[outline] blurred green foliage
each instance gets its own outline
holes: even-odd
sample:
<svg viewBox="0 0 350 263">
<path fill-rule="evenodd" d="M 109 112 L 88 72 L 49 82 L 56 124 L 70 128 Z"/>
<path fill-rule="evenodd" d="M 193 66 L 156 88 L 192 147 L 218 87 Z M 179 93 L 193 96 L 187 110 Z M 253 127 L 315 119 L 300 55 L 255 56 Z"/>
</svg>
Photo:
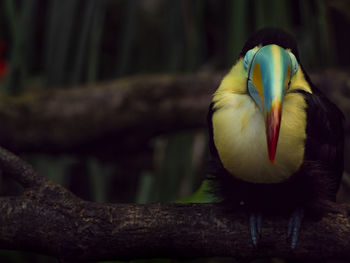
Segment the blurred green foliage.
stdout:
<svg viewBox="0 0 350 263">
<path fill-rule="evenodd" d="M 344 35 L 349 25 L 349 7 L 340 0 L 333 1 L 317 0 L 304 1 L 300 0 L 227 0 L 223 1 L 205 0 L 176 1 L 166 0 L 134 0 L 126 1 L 98 0 L 33 0 L 29 1 L 17 0 L 0 0 L 0 41 L 8 44 L 7 54 L 2 58 L 10 62 L 9 71 L 1 88 L 5 91 L 15 93 L 34 85 L 52 87 L 94 82 L 144 72 L 184 72 L 202 70 L 217 70 L 224 69 L 233 64 L 243 44 L 249 35 L 258 29 L 265 27 L 279 27 L 293 33 L 299 42 L 303 61 L 308 67 L 314 68 L 342 64 L 343 52 L 349 52 L 337 42 L 344 42 Z"/>
<path fill-rule="evenodd" d="M 346 0 L 327 1 L 323 0 L 224 0 L 220 1 L 210 0 L 58 0 L 0 0 L 0 42 L 7 46 L 6 52 L 0 55 L 0 60 L 8 62 L 7 74 L 0 77 L 0 91 L 16 95 L 27 90 L 62 87 L 67 88 L 75 85 L 86 84 L 141 73 L 172 73 L 225 70 L 233 64 L 247 38 L 256 30 L 265 27 L 280 27 L 294 34 L 298 41 L 302 60 L 307 69 L 314 69 L 335 66 L 350 67 L 350 41 L 348 35 L 350 24 L 350 6 Z M 125 151 L 122 156 L 110 156 L 106 158 L 69 154 L 51 156 L 34 153 L 23 156 L 39 171 L 54 181 L 69 188 L 80 197 L 100 202 L 173 202 L 179 199 L 183 202 L 202 202 L 210 200 L 210 196 L 205 195 L 207 187 L 205 182 L 195 194 L 189 197 L 200 184 L 205 175 L 205 162 L 207 158 L 206 131 L 192 130 L 155 138 L 141 146 L 137 153 Z M 0 262 L 48 262 L 46 257 L 2 251 L 0 255 Z M 3 195 L 21 192 L 20 187 L 2 177 L 0 189 Z"/>
</svg>

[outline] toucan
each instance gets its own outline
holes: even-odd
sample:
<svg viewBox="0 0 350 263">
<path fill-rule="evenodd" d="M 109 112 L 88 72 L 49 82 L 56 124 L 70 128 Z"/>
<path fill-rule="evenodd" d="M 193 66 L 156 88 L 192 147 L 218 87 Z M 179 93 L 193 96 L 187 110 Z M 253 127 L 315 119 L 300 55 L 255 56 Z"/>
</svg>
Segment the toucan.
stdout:
<svg viewBox="0 0 350 263">
<path fill-rule="evenodd" d="M 212 178 L 213 189 L 226 205 L 233 207 L 244 207 L 249 213 L 249 223 L 252 242 L 256 247 L 261 236 L 262 215 L 266 213 L 287 213 L 290 217 L 287 233 L 287 237 L 293 250 L 296 246 L 300 224 L 305 214 L 313 214 L 321 215 L 327 201 L 335 201 L 343 171 L 343 153 L 344 147 L 343 114 L 311 81 L 301 63 L 295 39 L 288 33 L 279 29 L 269 28 L 260 30 L 250 37 L 244 46 L 238 59 L 224 78 L 212 97 L 208 115 L 209 135 L 209 144 L 213 166 Z"/>
</svg>

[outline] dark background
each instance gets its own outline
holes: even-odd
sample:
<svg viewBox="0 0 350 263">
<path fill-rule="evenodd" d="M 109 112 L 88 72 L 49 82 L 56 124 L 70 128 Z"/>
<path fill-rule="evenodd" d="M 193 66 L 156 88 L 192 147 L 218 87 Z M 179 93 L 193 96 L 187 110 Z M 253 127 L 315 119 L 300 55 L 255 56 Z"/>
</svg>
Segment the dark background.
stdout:
<svg viewBox="0 0 350 263">
<path fill-rule="evenodd" d="M 321 72 L 328 69 L 347 73 L 350 65 L 350 1 L 342 0 L 325 1 L 321 0 L 259 0 L 220 0 L 80 0 L 0 0 L 0 92 L 20 98 L 22 93 L 52 89 L 72 89 L 76 86 L 97 84 L 117 78 L 132 77 L 137 74 L 185 74 L 193 72 L 223 72 L 233 65 L 246 39 L 255 31 L 264 27 L 278 27 L 286 30 L 295 36 L 299 45 L 301 60 L 308 72 Z M 82 198 L 99 202 L 171 202 L 190 195 L 199 185 L 205 175 L 205 163 L 208 155 L 206 130 L 201 128 L 167 133 L 144 139 L 138 148 L 124 146 L 110 156 L 69 152 L 39 153 L 33 151 L 17 152 L 36 169 L 56 182 L 65 186 Z M 38 255 L 1 251 L 0 262 L 18 262 L 55 260 Z M 3 177 L 0 188 L 2 195 L 9 195 L 19 190 L 17 185 Z M 115 138 L 120 141 L 125 138 Z"/>
</svg>

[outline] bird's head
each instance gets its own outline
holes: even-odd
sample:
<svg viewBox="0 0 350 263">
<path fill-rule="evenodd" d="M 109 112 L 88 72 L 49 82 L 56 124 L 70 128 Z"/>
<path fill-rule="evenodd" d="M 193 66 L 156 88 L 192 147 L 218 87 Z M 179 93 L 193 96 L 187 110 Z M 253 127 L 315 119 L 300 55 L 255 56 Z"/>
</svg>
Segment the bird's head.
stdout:
<svg viewBox="0 0 350 263">
<path fill-rule="evenodd" d="M 247 75 L 247 89 L 249 94 L 256 104 L 264 116 L 269 159 L 272 164 L 274 162 L 279 134 L 284 96 L 288 90 L 292 78 L 298 70 L 297 52 L 296 47 L 292 45 L 294 40 L 288 43 L 288 39 L 282 38 L 282 41 L 275 37 L 267 38 L 268 34 L 264 33 L 264 39 L 259 38 L 259 34 L 248 41 L 244 47 L 242 53 L 244 67 Z M 292 53 L 294 49 L 296 56 Z"/>
</svg>

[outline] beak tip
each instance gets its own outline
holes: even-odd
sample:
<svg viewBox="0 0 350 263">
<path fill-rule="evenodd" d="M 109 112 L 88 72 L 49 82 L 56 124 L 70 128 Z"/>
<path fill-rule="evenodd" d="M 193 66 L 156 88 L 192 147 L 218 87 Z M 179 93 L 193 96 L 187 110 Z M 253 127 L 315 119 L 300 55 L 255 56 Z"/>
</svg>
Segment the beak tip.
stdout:
<svg viewBox="0 0 350 263">
<path fill-rule="evenodd" d="M 269 152 L 269 160 L 271 164 L 273 164 L 275 159 L 275 150 L 274 152 L 270 151 Z"/>
<path fill-rule="evenodd" d="M 280 125 L 281 117 L 281 108 L 280 104 L 272 109 L 271 110 L 267 117 L 266 122 L 266 133 L 267 137 L 268 155 L 270 163 L 272 164 L 274 163 L 277 149 L 277 144 L 279 136 Z"/>
</svg>

